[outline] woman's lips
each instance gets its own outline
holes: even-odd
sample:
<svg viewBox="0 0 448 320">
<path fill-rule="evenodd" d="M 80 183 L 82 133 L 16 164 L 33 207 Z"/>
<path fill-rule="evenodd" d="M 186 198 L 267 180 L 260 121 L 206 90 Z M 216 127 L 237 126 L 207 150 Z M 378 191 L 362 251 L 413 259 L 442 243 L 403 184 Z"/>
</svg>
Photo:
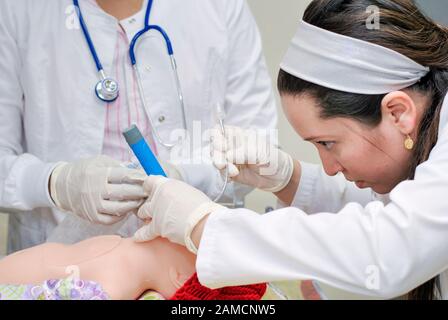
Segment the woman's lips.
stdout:
<svg viewBox="0 0 448 320">
<path fill-rule="evenodd" d="M 365 188 L 369 187 L 369 186 L 367 182 L 362 180 L 358 180 L 352 179 L 348 177 L 344 177 L 347 178 L 345 179 L 351 182 L 355 183 L 355 185 L 359 188 Z"/>
</svg>

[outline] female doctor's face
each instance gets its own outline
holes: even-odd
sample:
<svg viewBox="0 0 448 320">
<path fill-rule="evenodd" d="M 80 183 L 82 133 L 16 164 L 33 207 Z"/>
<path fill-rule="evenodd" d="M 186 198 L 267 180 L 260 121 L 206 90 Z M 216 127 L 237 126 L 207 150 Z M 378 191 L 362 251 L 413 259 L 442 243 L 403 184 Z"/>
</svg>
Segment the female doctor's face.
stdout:
<svg viewBox="0 0 448 320">
<path fill-rule="evenodd" d="M 401 92 L 397 92 L 388 95 L 384 98 L 382 106 L 382 119 L 379 125 L 374 127 L 366 125 L 355 119 L 338 117 L 325 119 L 320 117 L 320 108 L 314 98 L 306 94 L 295 96 L 286 94 L 281 96 L 285 113 L 289 121 L 299 135 L 305 140 L 315 145 L 319 153 L 326 174 L 333 176 L 340 172 L 344 175 L 346 179 L 353 182 L 360 188 L 371 188 L 376 192 L 382 194 L 388 193 L 400 182 L 407 179 L 411 152 L 404 148 L 404 141 L 408 133 L 415 140 L 414 132 L 417 124 L 417 109 L 409 110 L 408 100 L 409 96 Z"/>
</svg>

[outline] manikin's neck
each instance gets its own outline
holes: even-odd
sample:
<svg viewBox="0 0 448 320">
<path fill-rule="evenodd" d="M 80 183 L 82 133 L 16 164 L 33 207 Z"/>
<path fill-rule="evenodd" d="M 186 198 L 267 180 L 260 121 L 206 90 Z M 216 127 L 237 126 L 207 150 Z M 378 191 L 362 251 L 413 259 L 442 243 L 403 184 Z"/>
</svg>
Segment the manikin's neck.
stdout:
<svg viewBox="0 0 448 320">
<path fill-rule="evenodd" d="M 185 248 L 172 243 L 165 239 L 158 238 L 154 240 L 146 243 L 136 243 L 131 239 L 124 239 L 126 246 L 130 246 L 134 255 L 130 260 L 132 264 L 129 267 L 131 273 L 139 276 L 138 283 L 142 292 L 149 289 L 157 291 L 167 298 L 183 285 L 195 272 L 195 256 Z M 135 252 L 138 252 L 139 260 L 135 259 Z"/>
<path fill-rule="evenodd" d="M 122 20 L 132 16 L 141 10 L 143 4 L 143 0 L 96 0 L 97 4 L 106 12 L 119 20 Z"/>
</svg>

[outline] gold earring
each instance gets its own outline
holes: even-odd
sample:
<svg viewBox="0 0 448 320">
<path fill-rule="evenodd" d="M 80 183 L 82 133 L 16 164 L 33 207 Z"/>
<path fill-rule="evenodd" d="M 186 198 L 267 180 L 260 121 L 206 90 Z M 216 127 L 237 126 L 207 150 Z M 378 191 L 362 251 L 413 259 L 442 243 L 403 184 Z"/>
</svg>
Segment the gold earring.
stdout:
<svg viewBox="0 0 448 320">
<path fill-rule="evenodd" d="M 412 150 L 414 147 L 414 142 L 412 138 L 408 135 L 407 136 L 407 137 L 405 141 L 404 140 L 404 145 L 407 150 Z"/>
</svg>

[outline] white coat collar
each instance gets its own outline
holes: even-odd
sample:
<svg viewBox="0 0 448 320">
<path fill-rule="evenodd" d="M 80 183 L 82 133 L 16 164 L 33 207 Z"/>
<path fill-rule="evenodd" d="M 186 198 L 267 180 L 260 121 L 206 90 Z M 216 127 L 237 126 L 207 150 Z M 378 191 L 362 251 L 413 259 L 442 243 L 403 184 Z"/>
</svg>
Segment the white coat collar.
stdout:
<svg viewBox="0 0 448 320">
<path fill-rule="evenodd" d="M 118 20 L 113 16 L 104 11 L 97 3 L 96 0 L 84 0 L 82 5 L 84 6 L 81 10 L 85 11 L 85 15 L 88 15 L 92 17 L 88 23 L 91 26 L 89 28 L 99 27 L 100 26 L 106 29 L 111 29 L 119 24 L 122 26 L 128 36 L 130 42 L 134 35 L 143 28 L 144 24 L 145 15 L 148 3 L 148 0 L 143 0 L 141 9 L 133 15 L 127 18 L 120 20 Z M 150 15 L 154 17 L 154 14 Z"/>
</svg>

